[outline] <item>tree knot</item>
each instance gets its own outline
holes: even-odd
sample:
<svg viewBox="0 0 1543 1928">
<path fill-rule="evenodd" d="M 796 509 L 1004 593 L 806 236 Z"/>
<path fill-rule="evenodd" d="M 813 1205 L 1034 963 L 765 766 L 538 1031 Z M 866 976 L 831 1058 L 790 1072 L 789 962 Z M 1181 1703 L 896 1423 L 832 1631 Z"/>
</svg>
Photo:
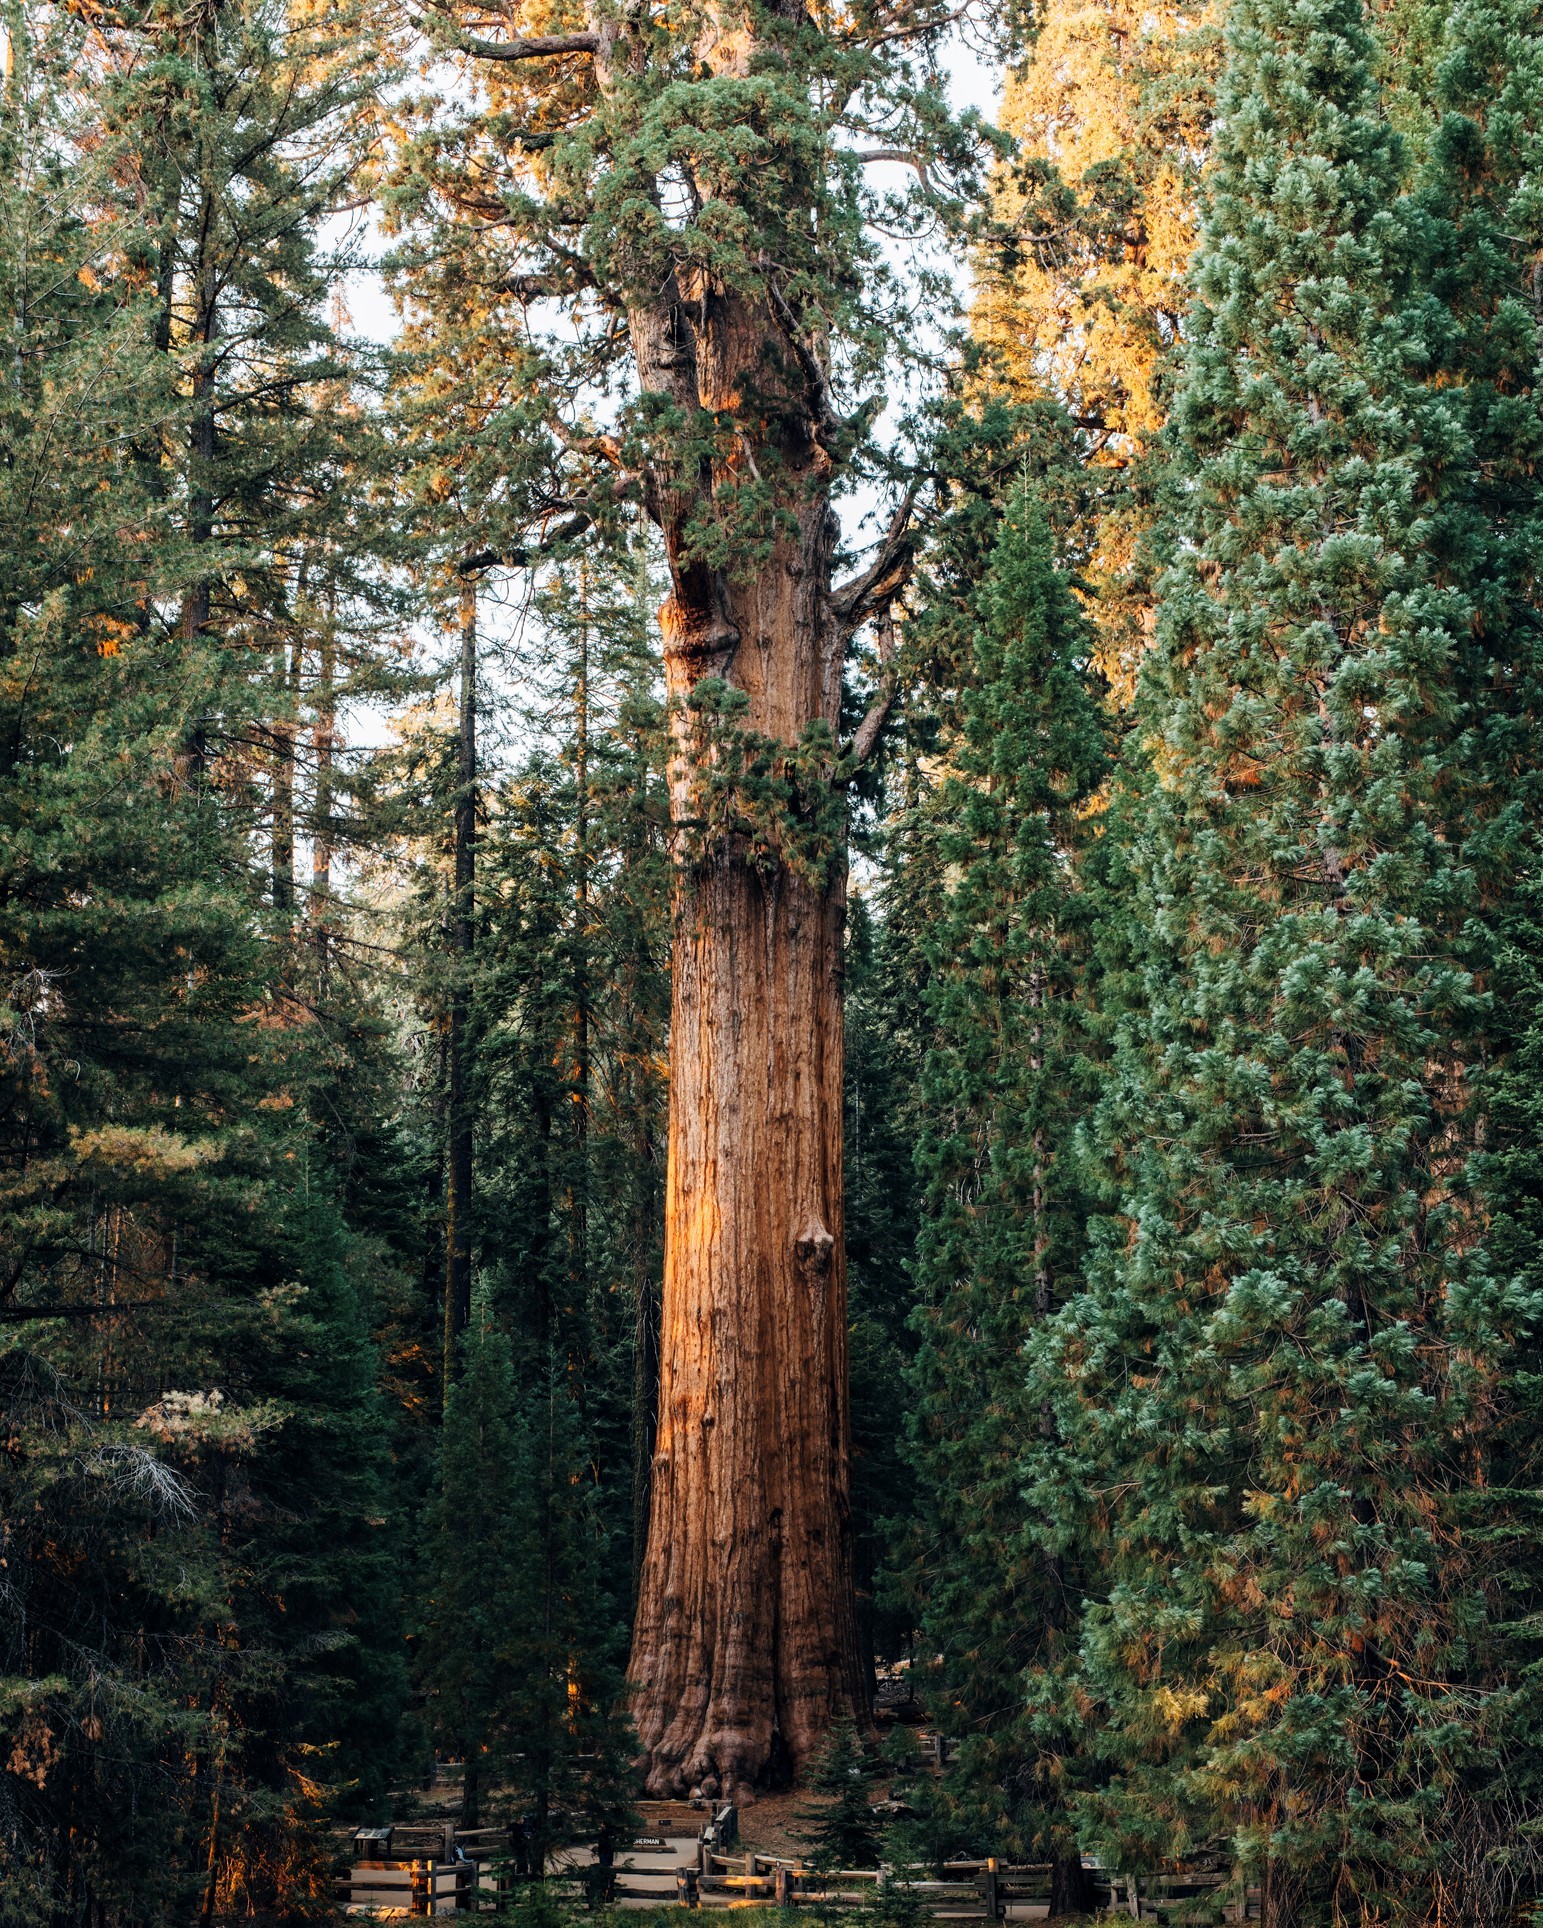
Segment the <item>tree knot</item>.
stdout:
<svg viewBox="0 0 1543 1928">
<path fill-rule="evenodd" d="M 822 1282 L 828 1278 L 831 1270 L 835 1243 L 834 1237 L 821 1221 L 816 1220 L 808 1224 L 795 1241 L 795 1253 L 801 1274 L 810 1283 Z"/>
</svg>

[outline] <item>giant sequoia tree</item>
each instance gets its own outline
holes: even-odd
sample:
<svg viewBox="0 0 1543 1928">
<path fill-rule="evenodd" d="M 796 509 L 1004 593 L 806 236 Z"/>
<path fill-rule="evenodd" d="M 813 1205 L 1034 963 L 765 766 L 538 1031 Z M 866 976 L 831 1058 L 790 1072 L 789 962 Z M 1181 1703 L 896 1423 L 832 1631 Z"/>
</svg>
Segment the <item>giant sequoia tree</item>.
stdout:
<svg viewBox="0 0 1543 1928">
<path fill-rule="evenodd" d="M 514 341 L 526 382 L 508 427 L 532 438 L 527 518 L 563 532 L 640 510 L 657 526 L 671 582 L 659 619 L 675 732 L 673 1045 L 661 1384 L 649 1530 L 632 1654 L 635 1717 L 658 1791 L 710 1779 L 748 1792 L 802 1760 L 830 1719 L 863 1712 L 851 1584 L 842 1185 L 843 783 L 874 748 L 891 695 L 886 666 L 849 741 L 842 742 L 844 668 L 852 639 L 887 611 L 903 579 L 908 537 L 904 504 L 866 566 L 838 587 L 834 492 L 864 455 L 876 404 L 861 388 L 907 328 L 866 232 L 876 204 L 893 228 L 947 209 L 938 182 L 970 149 L 943 124 L 925 59 L 945 11 L 922 3 L 809 9 L 797 1 L 617 7 L 596 2 L 523 22 L 515 11 L 444 11 L 443 39 L 469 57 L 489 100 L 458 120 L 429 114 L 406 149 L 403 192 L 465 304 L 526 312 Z M 863 169 L 874 162 L 914 169 L 916 185 L 870 196 Z"/>
</svg>

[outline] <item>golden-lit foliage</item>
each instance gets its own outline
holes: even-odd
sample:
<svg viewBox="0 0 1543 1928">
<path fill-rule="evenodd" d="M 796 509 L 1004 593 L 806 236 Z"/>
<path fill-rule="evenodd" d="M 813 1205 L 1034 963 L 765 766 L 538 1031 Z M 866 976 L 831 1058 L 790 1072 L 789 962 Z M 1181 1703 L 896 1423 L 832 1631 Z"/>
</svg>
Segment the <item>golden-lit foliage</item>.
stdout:
<svg viewBox="0 0 1543 1928">
<path fill-rule="evenodd" d="M 973 329 L 986 352 L 985 379 L 1017 400 L 1052 395 L 1074 419 L 1088 483 L 1081 561 L 1104 668 L 1118 699 L 1126 700 L 1150 624 L 1150 600 L 1137 573 L 1137 544 L 1148 521 L 1140 467 L 1166 417 L 1165 372 L 1186 305 L 1185 276 L 1196 243 L 1199 175 L 1209 141 L 1216 6 L 1134 5 L 1131 0 L 1049 0 L 1027 56 L 1007 81 L 1001 121 L 1021 146 L 995 182 L 995 241 L 977 260 Z"/>
</svg>

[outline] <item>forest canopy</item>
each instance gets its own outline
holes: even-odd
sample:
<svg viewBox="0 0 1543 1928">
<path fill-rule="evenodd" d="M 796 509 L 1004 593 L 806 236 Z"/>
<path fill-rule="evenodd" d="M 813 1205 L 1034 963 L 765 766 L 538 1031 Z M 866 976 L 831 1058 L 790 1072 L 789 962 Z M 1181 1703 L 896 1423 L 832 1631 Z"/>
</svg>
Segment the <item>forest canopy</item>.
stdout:
<svg viewBox="0 0 1543 1928">
<path fill-rule="evenodd" d="M 783 1812 L 821 1878 L 883 1867 L 864 1919 L 913 1928 L 947 1865 L 1030 1868 L 1051 1918 L 1143 1902 L 1284 1928 L 1517 1928 L 1543 1918 L 1543 743 L 1543 15 L 1539 0 L 425 0 L 5 0 L 0 34 L 0 1928 L 331 1921 L 354 1828 L 411 1822 L 438 1788 L 449 1831 L 505 1843 L 509 1906 L 536 1928 L 602 1903 L 643 1801 Z M 584 1890 L 549 1877 L 577 1842 L 596 1855 Z"/>
</svg>

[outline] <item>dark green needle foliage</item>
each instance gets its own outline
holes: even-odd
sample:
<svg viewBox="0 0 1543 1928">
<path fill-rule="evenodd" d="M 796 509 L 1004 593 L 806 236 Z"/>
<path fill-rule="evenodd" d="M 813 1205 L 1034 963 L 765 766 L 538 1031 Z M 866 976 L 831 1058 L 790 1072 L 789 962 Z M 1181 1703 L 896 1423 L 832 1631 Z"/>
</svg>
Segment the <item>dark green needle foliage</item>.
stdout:
<svg viewBox="0 0 1543 1928">
<path fill-rule="evenodd" d="M 1105 724 L 1088 670 L 1089 630 L 1051 558 L 1049 534 L 1023 485 L 1010 497 L 978 605 L 970 674 L 960 699 L 962 721 L 930 813 L 941 878 L 936 918 L 925 939 L 931 1040 L 923 1077 L 924 1121 L 917 1155 L 928 1202 L 918 1249 L 913 1455 L 926 1492 L 915 1565 L 925 1648 L 943 1657 L 928 1684 L 941 1726 L 960 1743 L 949 1789 L 960 1808 L 961 1845 L 984 1829 L 1007 1851 L 1076 1866 L 1060 1781 L 1077 1736 L 1062 1717 L 1055 1678 L 1075 1636 L 1066 1564 L 1022 1503 L 1023 1453 L 1036 1435 L 1055 1445 L 1049 1405 L 1024 1368 L 1024 1341 L 1073 1289 L 1083 1245 L 1083 1206 L 1069 1141 L 1088 1089 L 1077 997 L 1086 961 L 1088 910 L 1078 871 L 1088 803 L 1106 767 Z"/>
<path fill-rule="evenodd" d="M 798 1839 L 807 1848 L 810 1864 L 819 1872 L 876 1867 L 881 1856 L 883 1831 L 873 1801 L 877 1763 L 868 1755 L 852 1722 L 835 1723 L 808 1775 L 809 1790 L 825 1798 L 820 1805 L 800 1810 Z"/>
<path fill-rule="evenodd" d="M 1139 742 L 1120 816 L 1131 828 L 1124 902 L 1131 987 L 1093 1136 L 1111 1205 L 1089 1282 L 1036 1350 L 1036 1369 L 1058 1388 L 1058 1450 L 1039 1454 L 1035 1502 L 1090 1526 L 1107 1557 L 1084 1622 L 1082 1683 L 1113 1780 L 1085 1809 L 1095 1839 L 1119 1864 L 1212 1844 L 1262 1884 L 1270 1921 L 1430 1920 L 1476 1875 L 1461 1919 L 1502 1919 L 1522 1848 L 1516 1813 L 1480 1794 L 1516 1713 L 1519 1679 L 1496 1624 L 1508 1611 L 1496 1575 L 1529 1557 L 1511 1497 L 1489 1492 L 1490 1454 L 1531 1392 L 1513 1372 L 1536 1305 L 1486 1245 L 1473 1159 L 1481 1140 L 1496 837 L 1523 801 L 1505 796 L 1490 707 L 1516 712 L 1513 665 L 1490 660 L 1477 431 L 1469 399 L 1437 369 L 1452 348 L 1450 312 L 1429 291 L 1443 240 L 1403 188 L 1408 160 L 1381 115 L 1358 5 L 1242 0 L 1231 15 L 1221 129 L 1174 438 L 1176 548 L 1140 699 Z M 1465 357 L 1506 318 L 1475 316 Z"/>
<path fill-rule="evenodd" d="M 751 825 L 764 869 L 823 870 L 851 830 L 844 1149 L 853 1378 L 851 1521 L 870 1652 L 899 1658 L 951 1760 L 891 1776 L 912 1824 L 885 1829 L 867 1731 L 838 1726 L 813 1772 L 805 1836 L 820 1869 L 991 1852 L 1051 1865 L 1053 1913 L 1085 1908 L 1084 1851 L 1123 1872 L 1197 1854 L 1259 1892 L 1269 1928 L 1519 1928 L 1543 1892 L 1543 504 L 1543 11 L 1538 0 L 1234 0 L 1188 320 L 1167 434 L 1128 465 L 1075 377 L 1040 393 L 1044 348 L 997 315 L 943 367 L 940 256 L 901 266 L 892 241 L 973 240 L 984 289 L 1032 249 L 1162 250 L 1116 167 L 1074 208 L 1042 165 L 996 225 L 973 219 L 993 136 L 945 111 L 941 5 L 846 8 L 435 10 L 422 101 L 390 93 L 399 22 L 364 1 L 26 5 L 5 6 L 0 144 L 0 1928 L 159 1928 L 332 1917 L 331 1829 L 398 1816 L 431 1751 L 467 1762 L 464 1821 L 523 1821 L 528 1864 L 586 1837 L 612 1856 L 635 1826 L 625 1650 L 654 1459 L 673 894 L 694 842 L 672 837 L 658 626 L 661 559 L 731 601 L 815 491 L 898 482 L 915 514 L 871 594 L 809 603 L 810 632 L 855 611 L 839 736 L 890 701 L 885 745 L 855 770 L 815 731 L 784 769 L 710 678 L 687 704 L 704 817 Z M 397 353 L 350 337 L 351 231 L 379 179 L 399 232 Z M 685 402 L 638 390 L 637 330 L 664 379 L 722 309 L 763 341 L 763 367 Z M 1141 169 L 1192 177 L 1199 116 L 1161 87 L 1138 100 Z M 1147 657 L 1132 712 L 1091 673 L 1090 598 Z M 425 647 L 452 620 L 470 664 L 463 728 Z M 1123 86 L 1145 57 L 1117 6 L 1108 43 Z M 1115 500 L 1131 543 L 1118 569 L 1090 511 Z M 367 703 L 415 697 L 386 755 Z M 882 1888 L 864 1920 L 911 1923 L 919 1898 Z M 447 1293 L 445 1168 L 453 1151 L 458 1239 Z"/>
<path fill-rule="evenodd" d="M 323 1003 L 299 995 L 293 906 L 275 860 L 294 716 L 275 688 L 274 657 L 315 649 L 305 580 L 346 600 L 349 569 L 304 569 L 314 488 L 336 484 L 334 533 L 348 525 L 340 420 L 353 406 L 312 244 L 324 196 L 310 171 L 348 113 L 298 45 L 257 20 L 200 43 L 185 20 L 85 20 L 44 7 L 8 11 L 0 135 L 0 253 L 7 371 L 0 408 L 0 1243 L 0 1518 L 0 1906 L 25 1923 L 186 1920 L 225 1909 L 331 1906 L 319 1823 L 365 1799 L 391 1775 L 401 1675 L 387 1454 L 372 1333 L 380 1250 L 339 1207 L 340 1175 L 313 1123 L 342 1067 L 376 1049 L 368 1000 L 343 981 Z M 197 317 L 225 328 L 217 357 Z"/>
<path fill-rule="evenodd" d="M 528 1486 L 508 1335 L 497 1324 L 484 1291 L 474 1297 L 470 1325 L 460 1341 L 460 1372 L 446 1391 L 437 1488 L 427 1518 L 432 1563 L 427 1579 L 418 1659 L 428 1683 L 427 1716 L 439 1753 L 465 1761 L 466 1795 L 462 1825 L 480 1826 L 482 1784 L 504 1774 L 515 1744 L 508 1721 L 513 1697 L 517 1605 L 516 1543 Z"/>
</svg>

